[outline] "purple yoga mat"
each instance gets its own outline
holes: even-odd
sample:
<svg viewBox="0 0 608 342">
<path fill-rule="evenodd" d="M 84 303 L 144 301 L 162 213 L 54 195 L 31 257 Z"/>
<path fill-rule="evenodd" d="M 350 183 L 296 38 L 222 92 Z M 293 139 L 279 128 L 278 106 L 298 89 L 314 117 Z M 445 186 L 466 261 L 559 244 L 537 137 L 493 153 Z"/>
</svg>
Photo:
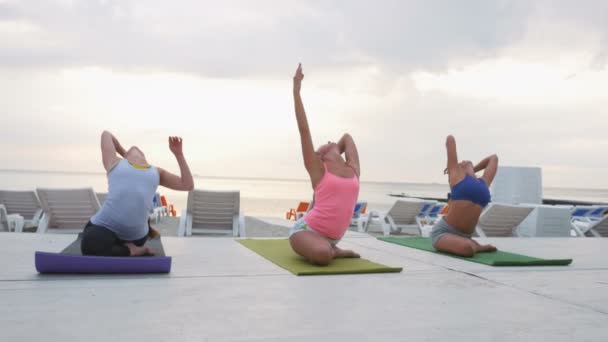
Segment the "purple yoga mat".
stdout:
<svg viewBox="0 0 608 342">
<path fill-rule="evenodd" d="M 171 268 L 171 257 L 164 256 L 160 257 L 117 257 L 70 255 L 66 254 L 42 252 L 35 251 L 35 264 L 36 270 L 40 273 L 93 273 L 97 274 L 108 273 L 135 274 L 136 273 L 169 273 Z"/>
<path fill-rule="evenodd" d="M 147 245 L 153 250 L 155 256 L 135 257 L 84 256 L 81 253 L 81 244 L 82 236 L 80 233 L 76 240 L 59 253 L 39 252 L 35 252 L 35 264 L 36 270 L 40 273 L 91 274 L 106 274 L 111 273 L 130 274 L 153 273 L 169 273 L 171 268 L 171 257 L 165 256 L 163 246 L 160 238 L 151 239 L 147 241 Z"/>
</svg>

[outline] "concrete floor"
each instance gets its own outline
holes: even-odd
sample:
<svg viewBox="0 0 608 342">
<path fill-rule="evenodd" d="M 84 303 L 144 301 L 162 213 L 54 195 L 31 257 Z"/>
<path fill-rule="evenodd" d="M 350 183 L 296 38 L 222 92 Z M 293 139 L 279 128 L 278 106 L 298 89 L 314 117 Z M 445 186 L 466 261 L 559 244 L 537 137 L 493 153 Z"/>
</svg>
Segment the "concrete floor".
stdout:
<svg viewBox="0 0 608 342">
<path fill-rule="evenodd" d="M 608 334 L 608 239 L 571 239 L 567 238 L 525 239 L 507 238 L 486 240 L 505 250 L 541 257 L 574 258 L 573 265 L 563 267 L 496 268 L 382 242 L 350 231 L 341 246 L 355 249 L 368 259 L 392 266 L 404 266 L 402 274 L 384 274 L 297 277 L 267 261 L 229 238 L 164 238 L 165 251 L 174 258 L 172 272 L 167 275 L 100 276 L 38 275 L 34 268 L 34 250 L 59 251 L 74 239 L 74 235 L 0 233 L 0 341 L 11 341 L 153 341 L 473 341 L 607 341 Z"/>
</svg>

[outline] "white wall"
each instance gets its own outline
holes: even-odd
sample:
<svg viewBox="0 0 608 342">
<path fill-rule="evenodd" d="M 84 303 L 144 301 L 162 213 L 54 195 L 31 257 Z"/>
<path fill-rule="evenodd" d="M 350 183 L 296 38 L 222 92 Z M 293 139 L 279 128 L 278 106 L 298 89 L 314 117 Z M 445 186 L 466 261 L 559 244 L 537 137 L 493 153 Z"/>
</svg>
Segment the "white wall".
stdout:
<svg viewBox="0 0 608 342">
<path fill-rule="evenodd" d="M 500 203 L 514 204 L 523 203 L 542 204 L 542 176 L 540 167 L 525 167 L 499 166 L 497 174 L 491 186 L 492 201 Z"/>
</svg>

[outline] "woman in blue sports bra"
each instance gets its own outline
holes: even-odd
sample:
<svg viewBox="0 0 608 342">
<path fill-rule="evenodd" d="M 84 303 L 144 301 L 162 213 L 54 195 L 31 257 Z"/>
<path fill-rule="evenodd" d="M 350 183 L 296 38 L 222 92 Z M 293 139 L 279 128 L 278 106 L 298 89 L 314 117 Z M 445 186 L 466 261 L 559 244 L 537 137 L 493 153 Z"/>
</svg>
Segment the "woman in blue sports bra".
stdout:
<svg viewBox="0 0 608 342">
<path fill-rule="evenodd" d="M 489 187 L 496 174 L 498 162 L 498 158 L 495 154 L 487 157 L 474 166 L 470 161 L 458 162 L 455 138 L 450 135 L 446 138 L 447 158 L 447 167 L 444 172 L 448 174 L 451 191 L 451 202 L 449 212 L 432 228 L 431 235 L 433 246 L 436 250 L 470 258 L 476 253 L 497 251 L 493 245 L 481 245 L 475 241 L 471 237 L 474 232 L 481 213 L 486 205 L 490 202 L 490 196 Z M 475 173 L 484 170 L 482 177 L 477 177 Z"/>
</svg>

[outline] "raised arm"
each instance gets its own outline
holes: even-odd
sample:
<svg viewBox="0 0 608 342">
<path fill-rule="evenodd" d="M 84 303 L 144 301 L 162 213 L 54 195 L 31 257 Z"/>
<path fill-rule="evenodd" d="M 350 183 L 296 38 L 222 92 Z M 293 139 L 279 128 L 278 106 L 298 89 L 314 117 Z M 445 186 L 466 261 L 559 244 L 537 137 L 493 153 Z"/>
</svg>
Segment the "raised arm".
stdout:
<svg viewBox="0 0 608 342">
<path fill-rule="evenodd" d="M 111 132 L 103 130 L 101 137 L 101 141 L 102 161 L 106 172 L 109 172 L 117 163 L 121 159 L 115 154 L 119 154 L 123 159 L 126 152 Z"/>
<path fill-rule="evenodd" d="M 160 177 L 160 185 L 161 185 L 174 190 L 189 191 L 194 188 L 194 183 L 192 175 L 188 165 L 183 154 L 182 147 L 182 139 L 178 137 L 169 137 L 169 147 L 171 151 L 175 156 L 180 169 L 180 177 L 163 169 L 159 168 L 158 169 Z"/>
<path fill-rule="evenodd" d="M 360 176 L 360 165 L 358 151 L 355 143 L 351 135 L 346 132 L 338 142 L 338 144 L 341 153 L 345 153 L 346 158 L 346 162 L 349 166 L 353 168 L 355 172 L 358 177 Z"/>
<path fill-rule="evenodd" d="M 300 63 L 293 78 L 293 91 L 295 111 L 301 142 L 302 153 L 305 167 L 310 177 L 314 188 L 323 175 L 324 170 L 320 160 L 315 153 L 309 128 L 303 104 L 300 93 L 301 87 L 301 83 L 304 77 L 301 65 Z"/>
<path fill-rule="evenodd" d="M 485 158 L 481 161 L 474 167 L 474 171 L 477 172 L 484 170 L 482 178 L 483 178 L 487 186 L 490 186 L 496 174 L 497 170 L 498 162 L 498 158 L 496 153 Z"/>
<path fill-rule="evenodd" d="M 446 169 L 448 173 L 458 168 L 458 160 L 456 144 L 455 138 L 452 135 L 448 135 L 446 139 L 447 161 L 447 167 Z"/>
</svg>

